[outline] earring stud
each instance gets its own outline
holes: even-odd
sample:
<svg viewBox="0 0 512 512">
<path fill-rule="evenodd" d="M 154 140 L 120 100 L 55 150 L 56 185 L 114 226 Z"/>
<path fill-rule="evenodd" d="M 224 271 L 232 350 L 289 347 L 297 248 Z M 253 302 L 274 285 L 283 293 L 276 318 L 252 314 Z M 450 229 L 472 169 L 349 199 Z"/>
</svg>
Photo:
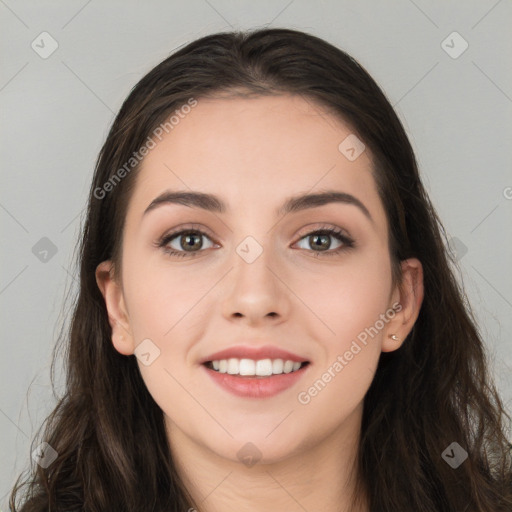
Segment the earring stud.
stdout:
<svg viewBox="0 0 512 512">
<path fill-rule="evenodd" d="M 394 334 L 390 334 L 389 336 L 392 340 L 397 341 L 399 341 L 399 338 Z"/>
</svg>

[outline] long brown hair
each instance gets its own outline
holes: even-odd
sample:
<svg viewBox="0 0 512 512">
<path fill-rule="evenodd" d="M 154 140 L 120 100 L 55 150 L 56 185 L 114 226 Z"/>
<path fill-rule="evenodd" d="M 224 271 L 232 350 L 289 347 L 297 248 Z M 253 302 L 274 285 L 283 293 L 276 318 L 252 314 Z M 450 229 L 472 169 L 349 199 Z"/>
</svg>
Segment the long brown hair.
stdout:
<svg viewBox="0 0 512 512">
<path fill-rule="evenodd" d="M 146 388 L 134 356 L 122 356 L 113 347 L 105 303 L 95 280 L 95 269 L 100 262 L 113 258 L 115 269 L 120 267 L 123 224 L 138 165 L 125 166 L 161 123 L 193 98 L 238 95 L 296 94 L 321 106 L 347 123 L 370 150 L 374 175 L 390 226 L 389 245 L 395 282 L 400 281 L 400 261 L 414 256 L 423 263 L 425 295 L 417 322 L 399 350 L 382 354 L 372 384 L 365 397 L 359 456 L 358 489 L 368 494 L 371 512 L 460 512 L 503 512 L 512 510 L 512 465 L 507 433 L 510 419 L 490 378 L 484 345 L 462 287 L 455 278 L 456 262 L 449 250 L 444 229 L 421 183 L 416 159 L 402 124 L 380 88 L 360 64 L 343 51 L 310 34 L 288 29 L 266 29 L 213 34 L 191 42 L 159 64 L 138 82 L 123 104 L 98 156 L 78 258 L 80 286 L 69 330 L 60 338 L 66 349 L 66 389 L 44 424 L 43 439 L 59 454 L 46 469 L 34 463 L 23 485 L 17 481 L 10 498 L 11 510 L 24 512 L 61 511 L 183 511 L 196 506 L 179 478 L 169 449 L 162 412 Z M 454 441 L 469 454 L 467 459 L 454 470 L 441 455 Z M 15 503 L 22 488 L 26 488 L 21 505 Z"/>
</svg>

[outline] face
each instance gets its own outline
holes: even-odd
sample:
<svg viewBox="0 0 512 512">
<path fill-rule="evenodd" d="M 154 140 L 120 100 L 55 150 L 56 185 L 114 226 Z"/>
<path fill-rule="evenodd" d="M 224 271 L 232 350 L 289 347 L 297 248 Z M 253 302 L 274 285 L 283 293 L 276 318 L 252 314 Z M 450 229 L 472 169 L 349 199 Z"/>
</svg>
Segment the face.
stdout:
<svg viewBox="0 0 512 512">
<path fill-rule="evenodd" d="M 404 263 L 405 291 L 392 285 L 386 215 L 375 185 L 367 149 L 355 158 L 342 142 L 352 133 L 350 127 L 309 101 L 292 95 L 251 99 L 203 99 L 145 156 L 126 214 L 122 252 L 122 282 L 106 274 L 110 261 L 98 266 L 97 280 L 107 302 L 116 350 L 126 355 L 135 353 L 146 386 L 164 414 L 172 445 L 178 439 L 225 459 L 237 461 L 253 449 L 264 462 L 280 461 L 336 438 L 360 420 L 364 395 L 371 384 L 381 352 L 397 349 L 413 325 L 421 299 L 416 277 L 422 266 L 413 260 Z M 177 192 L 198 192 L 215 196 L 223 208 L 210 208 L 215 202 L 178 204 L 164 195 Z M 285 210 L 291 199 L 327 191 L 339 193 L 338 200 L 302 201 Z"/>
</svg>

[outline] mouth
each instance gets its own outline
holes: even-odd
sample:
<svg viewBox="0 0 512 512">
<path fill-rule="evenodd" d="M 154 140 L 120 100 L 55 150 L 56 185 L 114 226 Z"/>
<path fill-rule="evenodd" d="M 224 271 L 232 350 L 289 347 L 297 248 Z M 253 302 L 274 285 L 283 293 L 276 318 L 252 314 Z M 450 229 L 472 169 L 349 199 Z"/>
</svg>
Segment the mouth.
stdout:
<svg viewBox="0 0 512 512">
<path fill-rule="evenodd" d="M 231 358 L 205 361 L 201 366 L 211 381 L 224 390 L 238 397 L 246 399 L 263 399 L 270 398 L 295 387 L 306 375 L 311 364 L 309 361 L 294 361 L 286 359 L 261 359 L 257 360 Z"/>
<path fill-rule="evenodd" d="M 241 359 L 233 358 L 209 361 L 202 363 L 206 368 L 219 374 L 227 374 L 234 377 L 254 379 L 266 379 L 284 374 L 289 374 L 298 372 L 310 364 L 308 360 L 301 362 L 278 358 L 274 359 L 264 359 L 256 360 L 244 358 Z"/>
</svg>

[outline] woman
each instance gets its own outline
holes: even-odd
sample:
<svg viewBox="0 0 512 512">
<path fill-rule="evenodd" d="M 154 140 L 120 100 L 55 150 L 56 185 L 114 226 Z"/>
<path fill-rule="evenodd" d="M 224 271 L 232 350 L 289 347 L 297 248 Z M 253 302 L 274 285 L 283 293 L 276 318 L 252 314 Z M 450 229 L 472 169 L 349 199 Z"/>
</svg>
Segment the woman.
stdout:
<svg viewBox="0 0 512 512">
<path fill-rule="evenodd" d="M 411 145 L 392 107 L 368 73 L 346 53 L 311 35 L 285 28 L 214 34 L 192 42 L 151 70 L 133 89 L 116 118 L 100 154 L 92 183 L 80 254 L 80 290 L 70 329 L 66 393 L 48 419 L 23 503 L 15 508 L 18 485 L 11 495 L 11 510 L 157 511 L 306 510 L 338 511 L 497 512 L 512 508 L 512 474 L 505 411 L 488 373 L 483 342 L 450 265 L 443 228 L 422 185 Z"/>
</svg>

